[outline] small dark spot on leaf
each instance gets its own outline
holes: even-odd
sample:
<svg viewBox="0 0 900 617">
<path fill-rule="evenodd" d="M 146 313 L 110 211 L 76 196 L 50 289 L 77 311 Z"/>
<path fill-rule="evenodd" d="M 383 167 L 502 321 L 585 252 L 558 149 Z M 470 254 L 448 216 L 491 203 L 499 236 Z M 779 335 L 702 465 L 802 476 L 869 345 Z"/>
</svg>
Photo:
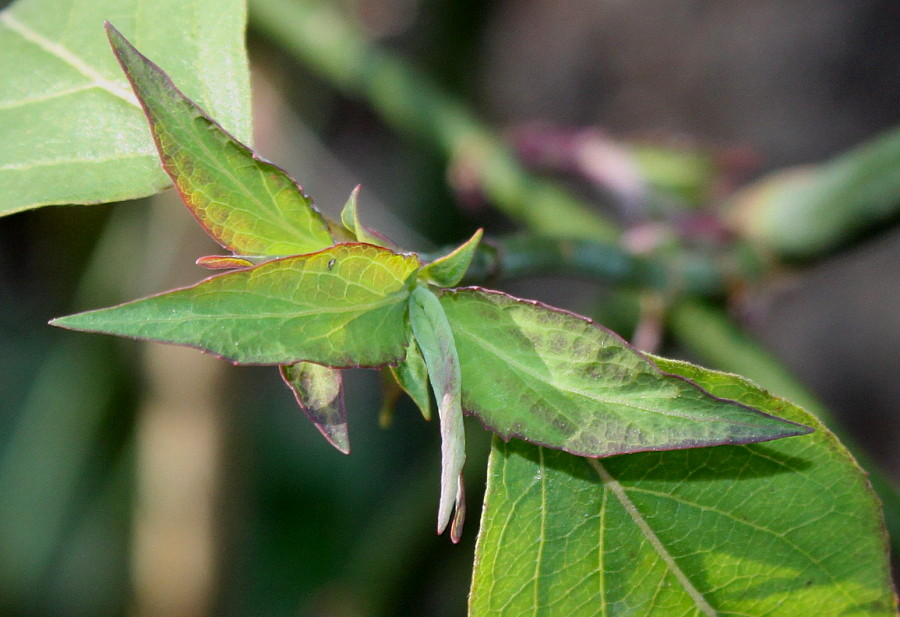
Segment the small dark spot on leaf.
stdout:
<svg viewBox="0 0 900 617">
<path fill-rule="evenodd" d="M 336 259 L 332 258 L 328 263 L 327 265 L 327 269 L 330 271 L 333 270 L 334 267 L 336 263 Z"/>
</svg>

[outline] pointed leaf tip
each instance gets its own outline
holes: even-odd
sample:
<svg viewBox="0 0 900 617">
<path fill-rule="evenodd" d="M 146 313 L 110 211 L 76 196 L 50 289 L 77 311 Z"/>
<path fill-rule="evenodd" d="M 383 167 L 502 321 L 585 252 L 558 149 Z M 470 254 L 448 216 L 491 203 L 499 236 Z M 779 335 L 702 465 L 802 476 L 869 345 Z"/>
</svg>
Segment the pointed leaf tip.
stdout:
<svg viewBox="0 0 900 617">
<path fill-rule="evenodd" d="M 143 108 L 164 169 L 170 177 L 185 204 L 212 238 L 236 254 L 278 256 L 314 253 L 335 243 L 325 220 L 299 186 L 284 170 L 258 157 L 252 149 L 235 138 L 178 89 L 165 72 L 141 53 L 112 25 L 107 25 L 107 33 L 114 52 Z"/>
<path fill-rule="evenodd" d="M 380 246 L 390 247 L 392 243 L 377 233 L 363 225 L 359 217 L 358 206 L 358 197 L 361 189 L 361 185 L 357 185 L 353 190 L 344 207 L 341 213 L 341 222 L 344 227 L 357 241 Z"/>
<path fill-rule="evenodd" d="M 463 278 L 468 270 L 483 235 L 483 229 L 478 229 L 471 238 L 448 254 L 439 258 L 422 268 L 421 275 L 424 279 L 428 280 L 441 287 L 452 287 L 458 284 Z"/>
<path fill-rule="evenodd" d="M 310 363 L 302 362 L 280 367 L 281 376 L 287 385 L 291 388 L 300 407 L 327 441 L 342 453 L 349 454 L 350 448 L 348 426 L 343 394 L 341 370 Z"/>
<path fill-rule="evenodd" d="M 309 361 L 334 367 L 380 366 L 403 359 L 408 336 L 405 318 L 411 283 L 418 266 L 418 259 L 365 244 L 342 244 L 318 253 L 271 260 L 259 265 L 213 276 L 195 285 L 113 307 L 73 315 L 55 320 L 54 325 L 75 329 L 195 347 L 239 364 L 261 364 L 278 365 Z"/>
<path fill-rule="evenodd" d="M 452 328 L 461 370 L 463 407 L 505 440 L 514 437 L 586 457 L 602 457 L 632 452 L 684 449 L 716 445 L 753 443 L 806 434 L 809 428 L 770 415 L 737 402 L 718 398 L 685 377 L 666 373 L 616 335 L 585 318 L 535 302 L 477 288 L 445 290 L 440 299 Z"/>
</svg>

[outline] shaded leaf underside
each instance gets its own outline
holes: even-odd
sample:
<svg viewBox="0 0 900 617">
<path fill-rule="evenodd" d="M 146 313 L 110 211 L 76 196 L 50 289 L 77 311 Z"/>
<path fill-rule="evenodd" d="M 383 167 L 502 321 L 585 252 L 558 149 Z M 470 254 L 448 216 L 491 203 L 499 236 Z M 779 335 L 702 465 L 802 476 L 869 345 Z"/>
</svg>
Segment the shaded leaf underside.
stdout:
<svg viewBox="0 0 900 617">
<path fill-rule="evenodd" d="M 394 367 L 390 367 L 392 375 L 401 389 L 407 393 L 420 410 L 425 420 L 431 420 L 431 398 L 428 378 L 427 367 L 410 328 L 405 358 Z"/>
<path fill-rule="evenodd" d="M 283 379 L 293 392 L 298 403 L 310 420 L 325 438 L 330 443 L 342 453 L 349 454 L 350 448 L 347 419 L 343 397 L 341 370 L 306 362 L 301 362 L 296 364 L 281 366 L 280 370 Z"/>
<path fill-rule="evenodd" d="M 462 471 L 465 459 L 465 440 L 460 389 L 460 368 L 451 329 L 440 302 L 430 290 L 420 285 L 413 290 L 410 299 L 409 317 L 414 335 L 425 362 L 438 407 L 441 437 L 441 489 L 437 529 L 438 533 L 442 533 L 448 523 L 455 504 L 463 505 Z M 454 542 L 458 542 L 463 522 L 464 510 L 458 506 L 451 536 Z"/>
</svg>

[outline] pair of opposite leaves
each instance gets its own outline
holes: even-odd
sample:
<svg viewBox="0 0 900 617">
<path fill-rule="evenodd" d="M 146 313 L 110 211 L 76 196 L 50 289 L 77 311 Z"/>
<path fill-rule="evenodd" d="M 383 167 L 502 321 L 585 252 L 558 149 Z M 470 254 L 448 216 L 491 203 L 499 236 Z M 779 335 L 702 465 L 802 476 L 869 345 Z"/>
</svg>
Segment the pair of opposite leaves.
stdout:
<svg viewBox="0 0 900 617">
<path fill-rule="evenodd" d="M 443 532 L 456 509 L 450 536 L 457 542 L 465 513 L 461 475 L 464 459 L 463 411 L 475 415 L 502 439 L 517 438 L 582 456 L 599 457 L 632 452 L 758 442 L 807 433 L 811 430 L 733 401 L 716 398 L 686 378 L 664 372 L 612 332 L 583 317 L 534 302 L 475 287 L 454 289 L 468 268 L 482 232 L 446 256 L 427 264 L 359 224 L 355 189 L 337 222 L 320 215 L 293 179 L 231 136 L 175 87 L 163 71 L 136 50 L 113 26 L 106 25 L 111 45 L 144 110 L 163 165 L 186 204 L 207 232 L 233 255 L 200 258 L 199 265 L 232 270 L 188 287 L 117 306 L 53 320 L 57 326 L 192 346 L 239 364 L 276 365 L 309 417 L 328 440 L 344 453 L 350 450 L 341 390 L 341 367 L 389 367 L 392 376 L 430 419 L 429 383 L 437 402 L 442 445 L 442 470 L 437 532 Z"/>
</svg>

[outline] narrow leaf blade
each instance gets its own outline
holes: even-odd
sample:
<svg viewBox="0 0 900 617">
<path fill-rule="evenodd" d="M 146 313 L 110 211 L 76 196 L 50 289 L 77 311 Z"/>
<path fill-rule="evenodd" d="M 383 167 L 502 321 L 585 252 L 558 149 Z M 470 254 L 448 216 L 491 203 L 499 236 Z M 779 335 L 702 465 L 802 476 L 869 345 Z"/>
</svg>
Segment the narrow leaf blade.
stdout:
<svg viewBox="0 0 900 617">
<path fill-rule="evenodd" d="M 468 269 L 483 235 L 483 229 L 478 229 L 470 239 L 448 254 L 423 267 L 421 273 L 422 278 L 442 287 L 453 287 L 461 281 Z"/>
<path fill-rule="evenodd" d="M 418 264 L 417 259 L 366 244 L 342 244 L 318 253 L 273 260 L 254 267 L 214 276 L 196 285 L 114 307 L 56 319 L 51 324 L 77 330 L 105 333 L 196 347 L 239 364 L 292 364 L 304 360 L 335 367 L 378 366 L 403 359 L 407 337 L 405 321 L 407 299 Z"/>
<path fill-rule="evenodd" d="M 455 504 L 463 504 L 461 479 L 465 456 L 465 441 L 460 387 L 461 375 L 452 332 L 439 299 L 429 290 L 419 284 L 412 292 L 409 303 L 409 317 L 413 332 L 425 362 L 438 406 L 442 442 L 441 447 L 442 456 L 441 487 L 437 531 L 441 534 L 449 522 Z M 462 527 L 464 507 L 457 508 L 450 538 L 457 543 Z"/>
<path fill-rule="evenodd" d="M 816 428 L 815 433 L 803 439 L 682 451 L 641 453 L 601 460 L 586 459 L 520 442 L 494 440 L 470 598 L 469 617 L 514 617 L 522 614 L 597 617 L 616 614 L 650 617 L 676 615 L 765 615 L 772 617 L 814 615 L 895 616 L 896 599 L 891 587 L 886 541 L 879 505 L 862 471 L 831 433 L 809 414 L 738 377 L 677 362 L 660 360 L 661 369 L 694 380 L 712 393 Z"/>
<path fill-rule="evenodd" d="M 226 256 L 212 255 L 200 257 L 196 260 L 196 264 L 208 269 L 217 270 L 243 268 L 254 266 L 253 262 L 238 256 Z"/>
<path fill-rule="evenodd" d="M 292 390 L 298 403 L 309 418 L 330 444 L 344 454 L 350 454 L 348 426 L 344 403 L 341 370 L 306 362 L 280 366 L 282 378 Z"/>
<path fill-rule="evenodd" d="M 440 301 L 452 326 L 462 370 L 463 407 L 504 439 L 515 437 L 575 454 L 597 457 L 629 452 L 689 448 L 730 443 L 750 443 L 809 433 L 809 428 L 776 418 L 738 403 L 714 397 L 685 378 L 666 374 L 615 334 L 582 317 L 534 302 L 475 288 L 445 291 Z"/>
<path fill-rule="evenodd" d="M 145 111 L 164 168 L 171 178 L 186 205 L 211 236 L 226 248 L 243 255 L 293 255 L 315 252 L 334 244 L 327 225 L 297 184 L 280 168 L 256 156 L 251 149 L 233 137 L 179 90 L 162 70 L 139 52 L 113 27 L 107 24 L 109 40 Z"/>
</svg>

